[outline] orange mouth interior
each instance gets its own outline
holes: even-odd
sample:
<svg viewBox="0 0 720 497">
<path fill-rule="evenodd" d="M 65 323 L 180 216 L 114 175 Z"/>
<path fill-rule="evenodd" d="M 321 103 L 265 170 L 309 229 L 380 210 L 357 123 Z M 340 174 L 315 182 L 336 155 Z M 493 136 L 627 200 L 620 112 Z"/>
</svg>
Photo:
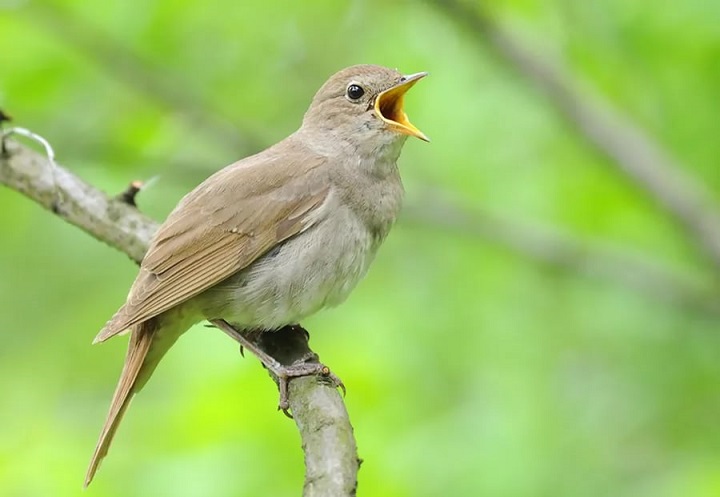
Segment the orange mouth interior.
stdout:
<svg viewBox="0 0 720 497">
<path fill-rule="evenodd" d="M 382 117 L 390 121 L 403 125 L 405 125 L 409 122 L 406 114 L 403 109 L 404 97 L 404 92 L 386 92 L 377 98 L 379 99 L 378 109 Z"/>
<path fill-rule="evenodd" d="M 418 74 L 410 76 L 397 85 L 379 94 L 375 102 L 375 110 L 381 119 L 392 129 L 400 133 L 419 138 L 425 141 L 429 141 L 426 135 L 422 132 L 410 122 L 403 108 L 405 93 L 418 81 L 427 74 L 425 73 L 418 73 Z"/>
</svg>

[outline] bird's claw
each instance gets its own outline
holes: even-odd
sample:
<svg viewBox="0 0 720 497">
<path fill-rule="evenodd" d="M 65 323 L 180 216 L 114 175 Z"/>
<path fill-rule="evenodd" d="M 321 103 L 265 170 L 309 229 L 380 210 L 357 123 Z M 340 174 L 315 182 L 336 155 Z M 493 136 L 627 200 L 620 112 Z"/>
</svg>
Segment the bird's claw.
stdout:
<svg viewBox="0 0 720 497">
<path fill-rule="evenodd" d="M 278 410 L 282 411 L 289 419 L 293 417 L 289 411 L 290 407 L 289 398 L 289 383 L 292 379 L 305 376 L 319 376 L 328 379 L 330 384 L 336 388 L 340 388 L 344 397 L 346 394 L 346 388 L 342 380 L 323 364 L 315 362 L 304 363 L 287 366 L 282 365 L 278 367 L 269 368 L 278 380 L 279 394 Z"/>
</svg>

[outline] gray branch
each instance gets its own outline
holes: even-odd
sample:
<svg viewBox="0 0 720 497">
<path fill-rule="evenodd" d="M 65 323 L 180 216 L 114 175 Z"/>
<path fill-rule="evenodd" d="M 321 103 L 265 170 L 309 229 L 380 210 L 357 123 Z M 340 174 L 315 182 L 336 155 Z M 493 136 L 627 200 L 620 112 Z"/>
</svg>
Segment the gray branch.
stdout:
<svg viewBox="0 0 720 497">
<path fill-rule="evenodd" d="M 136 262 L 140 261 L 158 224 L 118 197 L 113 199 L 60 166 L 53 168 L 46 157 L 14 142 L 7 140 L 7 154 L 0 156 L 0 183 L 23 194 L 55 214 L 99 240 L 124 253 Z M 352 427 L 340 394 L 320 378 L 312 376 L 295 379 L 290 382 L 290 408 L 301 436 L 306 468 L 304 497 L 342 497 L 355 495 L 359 463 Z M 298 355 L 305 355 L 307 340 L 298 351 Z"/>
<path fill-rule="evenodd" d="M 541 54 L 536 53 L 507 31 L 486 12 L 482 2 L 471 2 L 459 0 L 430 0 L 459 23 L 468 27 L 478 40 L 492 49 L 519 73 L 540 89 L 581 135 L 601 153 L 611 159 L 611 163 L 632 180 L 687 229 L 695 242 L 720 270 L 720 211 L 706 188 L 685 170 L 674 158 L 646 133 L 597 97 L 591 98 L 588 92 L 581 91 L 579 84 Z"/>
</svg>

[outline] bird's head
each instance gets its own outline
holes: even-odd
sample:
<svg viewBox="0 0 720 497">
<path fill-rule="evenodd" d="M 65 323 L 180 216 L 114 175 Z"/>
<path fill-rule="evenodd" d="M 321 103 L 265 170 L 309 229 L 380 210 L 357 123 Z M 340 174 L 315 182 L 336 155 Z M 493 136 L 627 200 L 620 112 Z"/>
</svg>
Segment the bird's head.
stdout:
<svg viewBox="0 0 720 497">
<path fill-rule="evenodd" d="M 428 73 L 423 72 L 404 76 L 396 70 L 374 65 L 357 65 L 342 70 L 330 77 L 316 94 L 303 120 L 303 129 L 318 134 L 327 134 L 360 144 L 368 142 L 373 143 L 402 142 L 408 136 L 414 136 L 425 141 L 429 141 L 426 135 L 413 125 L 408 119 L 403 107 L 405 93 Z"/>
</svg>

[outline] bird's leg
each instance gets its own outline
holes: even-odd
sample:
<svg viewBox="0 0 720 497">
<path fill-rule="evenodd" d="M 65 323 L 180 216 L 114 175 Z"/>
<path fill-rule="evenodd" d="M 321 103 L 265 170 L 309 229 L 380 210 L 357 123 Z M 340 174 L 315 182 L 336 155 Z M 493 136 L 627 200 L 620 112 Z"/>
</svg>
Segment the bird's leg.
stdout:
<svg viewBox="0 0 720 497">
<path fill-rule="evenodd" d="M 280 392 L 278 409 L 289 415 L 288 383 L 291 379 L 304 376 L 317 375 L 327 378 L 335 387 L 339 387 L 345 395 L 345 387 L 341 380 L 331 372 L 329 368 L 320 362 L 318 356 L 308 346 L 308 332 L 298 325 L 287 326 L 277 331 L 271 332 L 256 332 L 242 333 L 221 318 L 209 321 L 239 343 L 241 347 L 250 351 L 257 357 L 268 370 L 277 382 Z"/>
</svg>

